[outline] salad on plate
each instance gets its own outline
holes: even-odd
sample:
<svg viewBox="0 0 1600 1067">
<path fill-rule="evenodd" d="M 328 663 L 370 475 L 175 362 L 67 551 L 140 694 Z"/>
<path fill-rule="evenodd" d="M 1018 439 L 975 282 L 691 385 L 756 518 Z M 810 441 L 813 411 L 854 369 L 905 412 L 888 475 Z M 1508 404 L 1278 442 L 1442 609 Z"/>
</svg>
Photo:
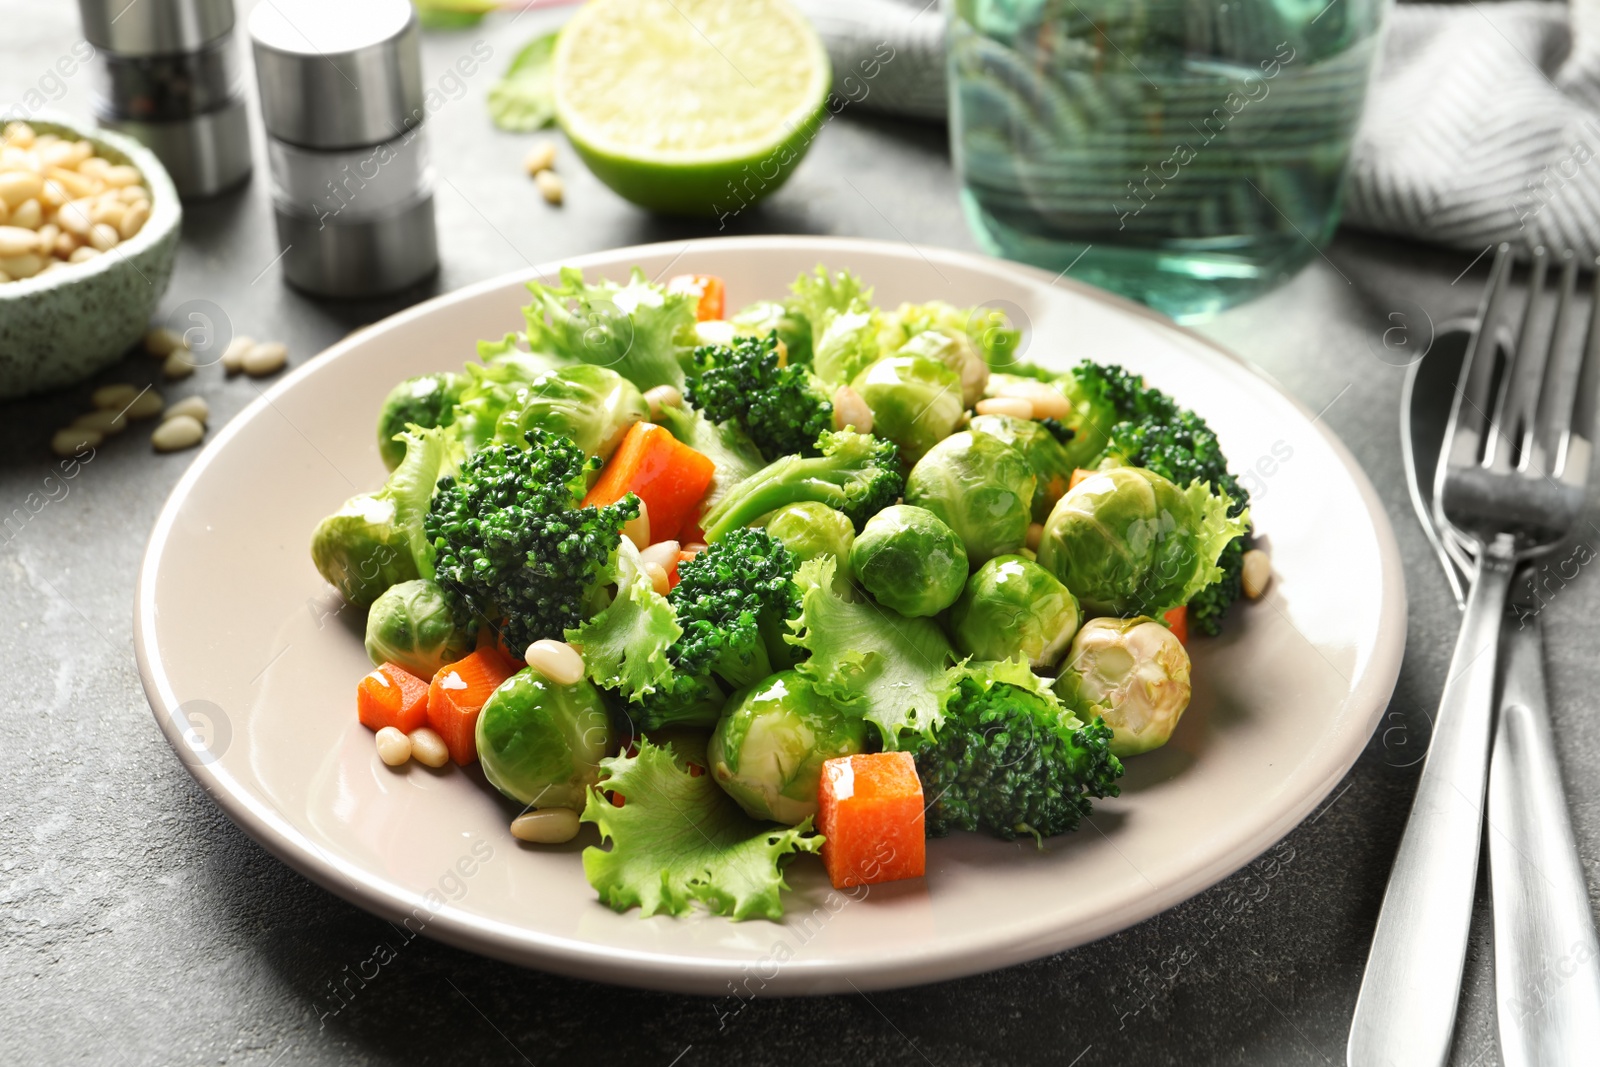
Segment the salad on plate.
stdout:
<svg viewBox="0 0 1600 1067">
<path fill-rule="evenodd" d="M 1121 367 L 1086 360 L 1062 375 L 1019 360 L 1020 333 L 997 311 L 932 302 L 879 308 L 854 274 L 817 267 L 778 298 L 727 313 L 723 279 L 699 274 L 655 284 L 637 270 L 621 285 L 564 269 L 557 285 L 532 282 L 525 330 L 480 344 L 477 361 L 396 384 L 378 413 L 378 452 L 391 473 L 381 489 L 352 498 L 314 529 L 311 550 L 316 569 L 367 617 L 365 647 L 376 669 L 357 682 L 357 712 L 384 764 L 479 765 L 488 783 L 521 809 L 510 830 L 529 845 L 567 843 L 591 822 L 600 841 L 582 851 L 583 870 L 602 902 L 617 910 L 684 915 L 698 905 L 734 919 L 781 917 L 785 867 L 800 853 L 817 853 L 835 887 L 923 876 L 926 839 L 960 831 L 1037 841 L 1076 829 L 1095 799 L 1117 795 L 1123 760 L 1166 744 L 1190 700 L 1189 636 L 1217 634 L 1240 590 L 1250 529 L 1246 498 L 1205 421 Z"/>
</svg>

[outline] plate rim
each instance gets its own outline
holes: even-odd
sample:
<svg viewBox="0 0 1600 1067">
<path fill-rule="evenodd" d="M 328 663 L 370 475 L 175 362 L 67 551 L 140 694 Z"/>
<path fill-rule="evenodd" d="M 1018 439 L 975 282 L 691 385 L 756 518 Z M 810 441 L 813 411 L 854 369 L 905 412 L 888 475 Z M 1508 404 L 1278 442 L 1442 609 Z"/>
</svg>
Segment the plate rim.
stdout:
<svg viewBox="0 0 1600 1067">
<path fill-rule="evenodd" d="M 434 909 L 420 893 L 374 878 L 358 865 L 329 854 L 270 803 L 215 764 L 196 760 L 172 711 L 178 706 L 155 641 L 153 591 L 164 548 L 185 502 L 200 478 L 241 430 L 326 362 L 339 358 L 374 329 L 403 325 L 442 306 L 533 279 L 553 277 L 562 266 L 586 268 L 670 252 L 726 249 L 835 252 L 858 252 L 907 258 L 907 248 L 931 266 L 939 262 L 1061 287 L 1196 342 L 1262 381 L 1301 414 L 1339 460 L 1365 506 L 1376 537 L 1382 594 L 1372 661 L 1348 699 L 1352 705 L 1371 704 L 1360 742 L 1317 782 L 1307 784 L 1264 828 L 1164 888 L 1042 936 L 1026 929 L 973 948 L 956 947 L 937 955 L 895 957 L 879 962 L 789 959 L 756 995 L 800 995 L 916 986 L 989 971 L 1066 951 L 1130 927 L 1204 891 L 1245 866 L 1305 819 L 1359 760 L 1393 693 L 1404 657 L 1408 607 L 1402 557 L 1386 510 L 1369 478 L 1347 446 L 1312 411 L 1267 372 L 1195 331 L 1130 300 L 1030 266 L 970 252 L 875 239 L 810 235 L 752 235 L 664 241 L 587 253 L 508 272 L 438 295 L 352 332 L 295 368 L 246 406 L 213 437 L 175 484 L 155 522 L 142 555 L 135 592 L 133 635 L 137 665 L 153 716 L 183 766 L 233 823 L 278 859 L 323 888 L 385 919 L 400 920 L 422 909 L 431 913 L 421 932 L 447 944 L 503 961 L 578 978 L 670 992 L 721 993 L 737 970 L 724 960 L 619 948 L 530 930 L 446 906 Z"/>
</svg>

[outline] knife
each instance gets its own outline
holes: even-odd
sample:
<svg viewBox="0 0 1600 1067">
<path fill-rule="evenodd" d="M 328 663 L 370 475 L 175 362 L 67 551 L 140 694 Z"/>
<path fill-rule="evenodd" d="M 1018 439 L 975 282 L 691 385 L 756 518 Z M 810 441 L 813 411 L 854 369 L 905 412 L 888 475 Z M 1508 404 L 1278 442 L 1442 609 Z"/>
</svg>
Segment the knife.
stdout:
<svg viewBox="0 0 1600 1067">
<path fill-rule="evenodd" d="M 1496 992 L 1501 1051 L 1506 1067 L 1552 1067 L 1600 1063 L 1600 956 L 1586 883 L 1564 796 L 1547 709 L 1539 601 L 1531 586 L 1531 570 L 1516 584 L 1505 619 L 1502 640 L 1503 673 L 1498 726 L 1493 746 L 1487 797 L 1490 868 L 1493 908 Z"/>
</svg>

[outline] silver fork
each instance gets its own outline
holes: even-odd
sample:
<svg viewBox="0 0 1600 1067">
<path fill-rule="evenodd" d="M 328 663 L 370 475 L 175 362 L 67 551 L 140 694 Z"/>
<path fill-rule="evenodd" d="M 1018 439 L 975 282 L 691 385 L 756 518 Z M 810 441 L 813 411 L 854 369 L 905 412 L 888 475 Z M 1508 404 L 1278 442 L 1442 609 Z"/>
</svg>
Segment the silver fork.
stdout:
<svg viewBox="0 0 1600 1067">
<path fill-rule="evenodd" d="M 1471 578 L 1470 593 L 1410 816 L 1391 873 L 1353 1020 L 1347 1055 L 1351 1067 L 1444 1065 L 1449 1054 L 1477 875 L 1494 700 L 1499 632 L 1511 580 L 1518 563 L 1554 549 L 1575 526 L 1583 505 L 1593 438 L 1600 341 L 1592 303 L 1583 345 L 1563 344 L 1571 323 L 1576 263 L 1564 256 L 1555 323 L 1546 336 L 1531 319 L 1547 276 L 1549 255 L 1536 250 L 1525 313 L 1505 371 L 1497 373 L 1496 346 L 1513 264 L 1509 246 L 1500 246 L 1479 324 L 1463 365 L 1435 483 L 1435 517 L 1446 543 L 1461 546 Z"/>
</svg>

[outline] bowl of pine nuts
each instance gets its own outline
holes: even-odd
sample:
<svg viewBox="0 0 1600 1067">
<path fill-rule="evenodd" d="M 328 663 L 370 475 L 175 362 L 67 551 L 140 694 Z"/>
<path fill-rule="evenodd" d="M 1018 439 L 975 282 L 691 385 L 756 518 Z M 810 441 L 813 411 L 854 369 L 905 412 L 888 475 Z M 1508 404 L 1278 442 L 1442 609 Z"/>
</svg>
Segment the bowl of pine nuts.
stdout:
<svg viewBox="0 0 1600 1067">
<path fill-rule="evenodd" d="M 177 194 L 165 170 L 149 151 L 126 136 L 60 118 L 13 120 L 0 114 L 0 399 L 72 385 L 117 360 L 142 337 L 169 282 L 177 247 L 182 213 Z"/>
</svg>

